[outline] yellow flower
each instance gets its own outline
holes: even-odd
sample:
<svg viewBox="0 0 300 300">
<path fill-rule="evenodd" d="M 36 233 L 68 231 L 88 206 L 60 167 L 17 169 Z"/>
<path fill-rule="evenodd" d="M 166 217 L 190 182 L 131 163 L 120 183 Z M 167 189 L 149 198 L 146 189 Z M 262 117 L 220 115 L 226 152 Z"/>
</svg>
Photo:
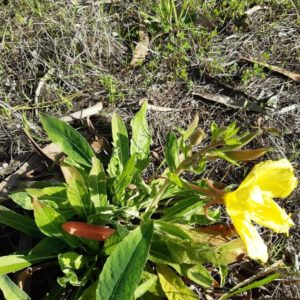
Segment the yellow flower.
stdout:
<svg viewBox="0 0 300 300">
<path fill-rule="evenodd" d="M 259 260 L 265 263 L 268 259 L 267 247 L 257 231 L 251 221 L 271 229 L 277 233 L 284 233 L 288 234 L 289 228 L 295 224 L 290 217 L 272 198 L 283 198 L 288 196 L 297 187 L 297 180 L 294 174 L 293 167 L 287 159 L 281 159 L 277 161 L 270 160 L 257 164 L 250 172 L 239 187 L 235 191 L 224 194 L 224 202 L 226 206 L 226 210 L 232 220 L 237 232 L 240 236 L 245 244 L 249 257 L 255 260 Z"/>
</svg>

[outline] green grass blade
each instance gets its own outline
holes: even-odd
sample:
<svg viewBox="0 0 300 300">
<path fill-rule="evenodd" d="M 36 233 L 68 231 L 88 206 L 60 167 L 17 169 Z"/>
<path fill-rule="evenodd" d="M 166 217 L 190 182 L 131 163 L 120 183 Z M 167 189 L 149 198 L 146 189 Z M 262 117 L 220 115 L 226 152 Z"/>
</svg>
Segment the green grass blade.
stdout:
<svg viewBox="0 0 300 300">
<path fill-rule="evenodd" d="M 260 280 L 254 282 L 238 289 L 232 292 L 230 292 L 230 291 L 223 295 L 219 300 L 226 300 L 230 298 L 235 295 L 239 294 L 252 289 L 261 287 L 281 277 L 280 273 L 274 273 Z"/>
</svg>

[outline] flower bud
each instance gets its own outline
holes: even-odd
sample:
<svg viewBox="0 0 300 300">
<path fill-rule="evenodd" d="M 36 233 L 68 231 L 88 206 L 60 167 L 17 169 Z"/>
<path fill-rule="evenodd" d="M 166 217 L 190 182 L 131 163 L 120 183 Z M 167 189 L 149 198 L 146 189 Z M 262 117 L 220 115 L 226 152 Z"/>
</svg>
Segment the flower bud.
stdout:
<svg viewBox="0 0 300 300">
<path fill-rule="evenodd" d="M 192 146 L 196 146 L 200 144 L 206 136 L 204 132 L 201 128 L 197 128 L 193 133 L 190 138 L 190 143 Z"/>
<path fill-rule="evenodd" d="M 265 154 L 268 150 L 267 148 L 257 148 L 259 149 L 243 150 L 236 150 L 225 152 L 226 156 L 236 161 L 247 161 L 256 159 L 260 157 Z"/>
</svg>

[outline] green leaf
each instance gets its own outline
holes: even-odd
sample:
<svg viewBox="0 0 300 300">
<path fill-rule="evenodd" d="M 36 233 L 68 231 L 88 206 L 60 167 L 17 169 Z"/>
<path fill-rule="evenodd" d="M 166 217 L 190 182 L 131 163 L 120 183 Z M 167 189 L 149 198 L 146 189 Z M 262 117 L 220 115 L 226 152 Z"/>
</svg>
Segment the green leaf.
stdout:
<svg viewBox="0 0 300 300">
<path fill-rule="evenodd" d="M 156 230 L 161 232 L 162 233 L 172 235 L 178 238 L 185 239 L 191 239 L 191 237 L 183 230 L 179 227 L 178 227 L 174 224 L 162 221 L 158 221 L 158 220 L 154 222 L 154 225 Z"/>
<path fill-rule="evenodd" d="M 207 288 L 211 288 L 214 281 L 213 277 L 210 273 L 203 265 L 199 264 L 193 266 L 184 264 L 180 264 L 180 271 L 177 272 L 181 274 L 181 275 L 202 286 Z M 177 270 L 176 267 L 175 270 Z"/>
<path fill-rule="evenodd" d="M 46 237 L 43 239 L 34 246 L 29 253 L 31 255 L 43 255 L 43 256 L 55 254 L 61 253 L 59 252 L 64 249 L 68 246 L 68 244 L 61 240 L 56 238 L 48 237 Z"/>
<path fill-rule="evenodd" d="M 89 174 L 88 179 L 88 186 L 90 194 L 90 199 L 93 203 L 95 208 L 96 213 L 98 211 L 100 207 L 109 205 L 108 204 L 106 186 L 106 175 L 100 160 L 95 157 L 93 158 L 92 159 L 92 168 Z"/>
<path fill-rule="evenodd" d="M 41 237 L 42 235 L 35 223 L 32 219 L 23 215 L 17 213 L 1 205 L 0 206 L 0 223 L 13 228 L 19 231 L 24 233 L 29 236 L 34 237 Z"/>
<path fill-rule="evenodd" d="M 220 283 L 220 287 L 223 287 L 225 285 L 227 276 L 228 274 L 228 267 L 224 265 L 220 265 L 219 267 Z"/>
<path fill-rule="evenodd" d="M 62 270 L 65 269 L 72 269 L 77 270 L 83 268 L 86 262 L 86 257 L 83 256 L 83 255 L 73 251 L 69 251 L 69 252 L 62 253 L 58 255 L 58 261 L 60 266 Z"/>
<path fill-rule="evenodd" d="M 205 202 L 197 195 L 195 196 L 190 196 L 180 200 L 168 208 L 164 210 L 162 220 L 171 222 L 175 222 L 179 220 L 188 220 L 195 214 L 204 206 Z"/>
<path fill-rule="evenodd" d="M 199 299 L 197 295 L 196 295 L 187 287 L 179 276 L 169 267 L 165 265 L 157 265 L 157 271 L 160 283 L 161 283 L 162 288 L 168 299 L 169 300 L 194 300 Z"/>
<path fill-rule="evenodd" d="M 84 290 L 82 294 L 78 300 L 92 300 L 96 299 L 96 293 L 98 282 L 99 281 L 96 281 L 92 283 L 89 287 Z"/>
<path fill-rule="evenodd" d="M 70 204 L 79 216 L 86 219 L 92 211 L 92 204 L 87 186 L 86 185 L 87 176 L 84 172 L 78 170 L 74 167 L 66 165 L 62 165 L 61 168 L 67 183 L 68 184 L 67 193 L 68 200 Z"/>
<path fill-rule="evenodd" d="M 115 233 L 107 239 L 105 240 L 102 252 L 106 255 L 108 256 L 109 255 L 113 252 L 116 246 L 129 234 L 129 230 L 127 228 L 117 224 L 117 229 Z"/>
<path fill-rule="evenodd" d="M 18 271 L 30 266 L 36 263 L 42 262 L 43 261 L 57 258 L 57 256 L 55 255 L 44 256 L 38 255 L 6 255 L 8 256 L 4 256 L 0 257 L 0 275 Z"/>
<path fill-rule="evenodd" d="M 99 300 L 115 300 L 132 299 L 132 298 L 140 280 L 143 269 L 146 262 L 152 238 L 153 230 L 153 222 L 148 222 L 138 227 L 127 235 L 122 242 L 120 242 L 107 260 L 100 275 L 97 288 L 96 299 Z"/>
<path fill-rule="evenodd" d="M 10 192 L 9 196 L 13 201 L 24 209 L 28 210 L 32 210 L 32 200 L 29 194 L 25 191 L 15 191 L 11 193 Z"/>
<path fill-rule="evenodd" d="M 234 165 L 239 167 L 240 166 L 238 162 L 226 155 L 226 151 L 225 153 L 221 151 L 217 150 L 213 151 L 209 153 L 219 158 L 221 158 L 225 160 Z"/>
<path fill-rule="evenodd" d="M 65 153 L 71 158 L 82 165 L 90 167 L 91 165 L 91 160 L 95 155 L 91 147 L 83 136 L 69 125 L 66 123 L 54 117 L 44 114 L 40 114 L 40 119 L 42 123 L 44 129 L 47 133 L 52 142 L 59 145 L 64 153 Z"/>
<path fill-rule="evenodd" d="M 229 299 L 233 296 L 237 294 L 239 294 L 252 289 L 257 288 L 264 286 L 269 283 L 281 277 L 281 274 L 279 273 L 276 273 L 269 275 L 262 279 L 249 284 L 245 286 L 238 289 L 236 289 L 234 288 L 225 294 L 220 298 L 218 299 L 222 300 L 226 300 Z"/>
<path fill-rule="evenodd" d="M 57 277 L 57 281 L 61 287 L 66 287 L 68 283 L 69 284 L 73 286 L 80 286 L 84 284 L 78 277 L 75 271 L 71 269 L 64 269 L 61 271 L 65 274 L 64 275 L 63 277 Z"/>
<path fill-rule="evenodd" d="M 34 199 L 33 202 L 34 213 L 35 221 L 37 225 L 44 234 L 51 237 L 55 237 L 61 239 L 73 247 L 77 246 L 79 242 L 78 239 L 66 233 L 62 229 L 62 224 L 66 222 L 66 219 L 53 208 L 44 204 L 40 201 Z"/>
<path fill-rule="evenodd" d="M 56 284 L 51 290 L 51 291 L 46 294 L 42 299 L 43 300 L 54 300 L 63 299 L 65 292 L 65 288 L 61 287 L 60 285 Z M 91 298 L 87 300 L 92 300 L 92 298 Z"/>
<path fill-rule="evenodd" d="M 26 191 L 32 198 L 35 198 L 52 207 L 56 209 L 68 219 L 74 216 L 75 212 L 71 206 L 68 200 L 67 195 L 67 190 L 66 186 L 50 186 L 52 187 L 47 187 L 42 189 L 32 188 L 27 188 Z M 32 207 L 32 202 L 31 205 Z"/>
<path fill-rule="evenodd" d="M 30 300 L 30 297 L 20 288 L 6 275 L 0 275 L 0 288 L 3 294 L 5 299 L 10 300 Z"/>
<path fill-rule="evenodd" d="M 143 160 L 148 159 L 148 157 L 150 153 L 151 135 L 149 129 L 146 117 L 147 107 L 147 102 L 144 102 L 140 110 L 134 117 L 131 121 L 132 132 L 132 136 L 130 144 L 130 151 L 131 155 L 135 153 L 139 154 L 138 159 Z"/>
<path fill-rule="evenodd" d="M 179 164 L 179 148 L 176 136 L 173 132 L 169 132 L 167 136 L 167 138 L 165 150 L 165 155 L 168 166 L 171 172 L 174 172 L 178 166 Z"/>
<path fill-rule="evenodd" d="M 134 299 L 140 298 L 142 296 L 151 289 L 152 286 L 157 282 L 158 278 L 157 276 L 148 272 L 143 272 L 142 275 L 141 280 L 134 294 Z"/>
<path fill-rule="evenodd" d="M 129 143 L 127 130 L 125 125 L 123 121 L 120 117 L 115 111 L 112 116 L 112 133 L 114 145 L 114 150 L 117 155 L 119 162 L 120 171 L 122 172 L 124 166 L 129 158 Z"/>
<path fill-rule="evenodd" d="M 216 142 L 218 140 L 221 133 L 221 131 L 216 123 L 213 121 L 211 124 L 211 140 L 212 142 Z"/>
<path fill-rule="evenodd" d="M 245 248 L 243 242 L 239 239 L 230 241 L 225 243 L 220 246 L 215 247 L 208 245 L 209 239 L 205 242 L 201 243 L 189 240 L 176 239 L 169 236 L 160 236 L 155 233 L 151 246 L 151 260 L 158 263 L 168 264 L 173 263 L 188 264 L 211 263 L 216 266 L 229 264 L 237 261 L 241 256 L 245 254 Z"/>
<path fill-rule="evenodd" d="M 118 202 L 120 201 L 126 189 L 132 181 L 133 178 L 137 171 L 136 166 L 135 168 L 136 160 L 136 154 L 133 154 L 127 162 L 121 175 L 114 183 L 114 189 L 115 197 Z"/>
<path fill-rule="evenodd" d="M 199 116 L 200 115 L 196 114 L 194 119 L 187 129 L 186 129 L 182 135 L 183 141 L 185 141 L 191 136 L 198 126 L 199 120 Z"/>
</svg>

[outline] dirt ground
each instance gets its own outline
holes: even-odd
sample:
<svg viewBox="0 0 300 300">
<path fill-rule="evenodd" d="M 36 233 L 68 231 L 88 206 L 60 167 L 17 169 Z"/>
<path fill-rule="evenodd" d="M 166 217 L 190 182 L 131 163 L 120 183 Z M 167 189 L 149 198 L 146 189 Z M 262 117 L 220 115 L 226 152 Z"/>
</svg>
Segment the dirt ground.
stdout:
<svg viewBox="0 0 300 300">
<path fill-rule="evenodd" d="M 209 132 L 212 120 L 221 125 L 226 125 L 235 120 L 243 130 L 260 127 L 264 133 L 249 145 L 272 148 L 263 159 L 275 159 L 286 157 L 291 161 L 299 179 L 300 171 L 300 80 L 294 80 L 271 67 L 264 67 L 259 61 L 300 75 L 300 9 L 298 1 L 239 1 L 196 1 L 195 18 L 186 24 L 180 24 L 174 29 L 169 30 L 154 21 L 156 1 L 28 1 L 7 1 L 0 2 L 0 182 L 16 171 L 34 149 L 22 130 L 23 125 L 22 116 L 25 115 L 34 129 L 34 136 L 40 145 L 47 144 L 37 117 L 38 112 L 46 112 L 56 116 L 61 116 L 102 102 L 104 107 L 101 114 L 89 118 L 96 130 L 87 136 L 98 135 L 110 140 L 110 116 L 115 109 L 128 123 L 135 112 L 139 109 L 141 101 L 147 99 L 150 105 L 148 118 L 153 134 L 152 150 L 161 157 L 167 131 L 178 127 L 186 128 L 197 112 L 200 117 L 200 125 L 205 132 Z M 271 262 L 283 259 L 288 267 L 285 278 L 253 292 L 253 299 L 300 299 L 299 279 L 300 249 L 300 188 L 282 204 L 291 215 L 296 225 L 291 229 L 290 236 L 274 235 L 269 231 L 261 229 L 266 242 L 271 246 Z M 251 167 L 252 163 L 243 164 L 239 169 L 223 162 L 209 166 L 206 176 L 227 183 L 238 183 Z M 142 23 L 150 40 L 145 59 L 137 66 L 130 66 L 133 52 L 139 40 L 139 29 Z M 257 273 L 261 267 L 253 263 L 245 262 L 232 267 L 232 274 L 239 274 L 240 280 Z M 85 121 L 78 121 L 71 124 L 86 133 L 87 125 Z M 237 277 L 233 275 L 228 278 L 228 287 L 236 285 Z M 251 62 L 242 57 L 257 61 Z M 157 159 L 153 156 L 154 165 Z"/>
</svg>

